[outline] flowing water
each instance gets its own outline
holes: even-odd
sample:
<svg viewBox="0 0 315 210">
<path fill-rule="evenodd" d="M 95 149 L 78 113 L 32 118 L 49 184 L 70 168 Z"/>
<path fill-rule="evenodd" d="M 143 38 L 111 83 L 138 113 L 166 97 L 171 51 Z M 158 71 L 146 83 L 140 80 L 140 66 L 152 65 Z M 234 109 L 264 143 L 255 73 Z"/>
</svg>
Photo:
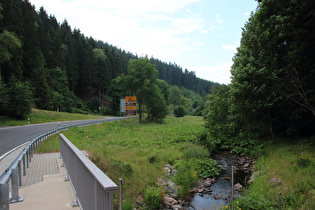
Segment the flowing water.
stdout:
<svg viewBox="0 0 315 210">
<path fill-rule="evenodd" d="M 222 165 L 222 169 L 220 175 L 216 178 L 216 182 L 210 186 L 210 190 L 213 191 L 206 194 L 196 193 L 192 199 L 189 207 L 185 209 L 192 210 L 205 210 L 220 209 L 228 204 L 231 199 L 232 179 L 231 181 L 232 175 L 232 166 L 236 166 L 237 157 L 229 153 L 222 153 L 214 156 L 213 158 L 217 161 L 219 165 Z M 238 183 L 245 187 L 245 179 L 249 174 L 241 170 L 236 170 L 234 174 L 234 185 Z M 234 196 L 240 196 L 239 192 L 235 191 Z"/>
</svg>

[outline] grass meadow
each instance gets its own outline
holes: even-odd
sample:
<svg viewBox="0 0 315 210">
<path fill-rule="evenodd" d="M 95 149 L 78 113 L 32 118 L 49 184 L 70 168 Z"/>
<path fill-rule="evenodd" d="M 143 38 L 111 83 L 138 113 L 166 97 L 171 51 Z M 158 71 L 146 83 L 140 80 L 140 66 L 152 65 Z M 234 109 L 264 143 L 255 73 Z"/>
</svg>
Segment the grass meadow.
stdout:
<svg viewBox="0 0 315 210">
<path fill-rule="evenodd" d="M 120 177 L 125 181 L 123 186 L 124 196 L 124 202 L 133 206 L 138 196 L 145 197 L 146 189 L 157 186 L 156 180 L 165 176 L 163 168 L 167 163 L 173 165 L 180 160 L 188 160 L 198 158 L 207 158 L 210 154 L 204 147 L 199 145 L 198 140 L 198 135 L 203 129 L 204 121 L 202 117 L 195 117 L 187 116 L 180 118 L 169 117 L 161 124 L 152 123 L 144 124 L 135 124 L 133 120 L 127 121 L 105 122 L 103 124 L 90 126 L 73 128 L 63 133 L 69 140 L 81 150 L 85 150 L 89 154 L 89 158 L 117 184 Z M 59 137 L 55 136 L 45 141 L 37 152 L 50 152 L 59 151 Z M 117 194 L 114 201 L 117 202 Z M 162 197 L 163 192 L 160 192 Z"/>
</svg>

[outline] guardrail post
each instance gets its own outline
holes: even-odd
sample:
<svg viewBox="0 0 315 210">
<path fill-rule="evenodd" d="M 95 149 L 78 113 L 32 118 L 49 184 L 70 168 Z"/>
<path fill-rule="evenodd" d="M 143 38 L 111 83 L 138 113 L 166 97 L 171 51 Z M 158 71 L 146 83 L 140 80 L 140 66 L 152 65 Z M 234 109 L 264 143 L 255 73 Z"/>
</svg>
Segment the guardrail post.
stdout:
<svg viewBox="0 0 315 210">
<path fill-rule="evenodd" d="M 31 144 L 28 150 L 28 161 L 30 164 L 31 160 L 31 155 L 32 151 L 31 150 Z"/>
<path fill-rule="evenodd" d="M 38 136 L 35 140 L 34 145 L 35 149 L 34 150 L 35 152 L 38 148 Z"/>
<path fill-rule="evenodd" d="M 29 168 L 29 150 L 27 150 L 26 153 L 26 160 L 27 168 Z"/>
<path fill-rule="evenodd" d="M 4 183 L 0 183 L 0 209 L 3 210 L 9 210 L 9 180 L 5 181 Z"/>
<path fill-rule="evenodd" d="M 18 166 L 16 166 L 13 170 L 12 168 L 11 180 L 12 190 L 11 188 L 12 192 L 12 197 L 10 199 L 10 203 L 22 202 L 24 199 L 24 197 L 19 197 L 18 189 L 19 181 Z"/>
<path fill-rule="evenodd" d="M 22 159 L 23 161 L 23 176 L 27 175 L 26 174 L 26 165 L 25 161 L 26 157 L 26 154 L 24 154 Z"/>
<path fill-rule="evenodd" d="M 19 160 L 18 165 L 18 172 L 19 178 L 18 176 L 19 180 L 19 186 L 22 186 L 22 173 L 21 160 Z"/>
<path fill-rule="evenodd" d="M 34 144 L 31 144 L 31 148 L 30 149 L 31 153 L 29 154 L 31 154 L 30 158 L 30 162 L 31 162 L 31 158 L 33 158 L 34 148 Z"/>
</svg>

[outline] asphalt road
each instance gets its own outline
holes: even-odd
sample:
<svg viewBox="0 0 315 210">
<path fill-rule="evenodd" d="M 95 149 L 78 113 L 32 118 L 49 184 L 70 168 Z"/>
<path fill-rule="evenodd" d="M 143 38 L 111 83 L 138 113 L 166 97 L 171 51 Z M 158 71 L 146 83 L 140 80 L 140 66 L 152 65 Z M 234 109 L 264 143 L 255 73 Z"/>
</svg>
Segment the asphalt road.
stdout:
<svg viewBox="0 0 315 210">
<path fill-rule="evenodd" d="M 7 152 L 15 148 L 20 145 L 33 139 L 41 134 L 54 129 L 58 127 L 58 121 L 53 123 L 38 124 L 22 126 L 4 127 L 0 127 L 0 157 Z M 76 121 L 60 122 L 60 127 L 66 126 L 68 125 L 94 121 L 96 122 L 99 121 L 103 120 L 105 119 L 103 119 L 98 120 L 86 120 Z M 109 117 L 105 118 L 106 121 L 112 121 L 122 119 L 121 117 Z"/>
</svg>

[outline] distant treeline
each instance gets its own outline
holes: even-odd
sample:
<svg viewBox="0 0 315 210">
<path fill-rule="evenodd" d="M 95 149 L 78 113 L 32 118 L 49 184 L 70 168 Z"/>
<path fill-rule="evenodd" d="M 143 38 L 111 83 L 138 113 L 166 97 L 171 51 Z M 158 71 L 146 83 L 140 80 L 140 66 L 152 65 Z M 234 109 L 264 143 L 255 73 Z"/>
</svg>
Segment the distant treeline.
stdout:
<svg viewBox="0 0 315 210">
<path fill-rule="evenodd" d="M 130 59 L 138 59 L 138 56 L 104 42 L 96 40 L 91 37 L 87 37 L 77 29 L 72 29 L 66 20 L 60 24 L 54 15 L 48 15 L 43 7 L 36 11 L 34 6 L 27 0 L 1 0 L 0 7 L 0 44 L 1 48 L 0 61 L 0 73 L 2 86 L 10 89 L 13 84 L 21 83 L 23 89 L 30 90 L 34 105 L 38 108 L 55 110 L 58 106 L 66 107 L 64 111 L 73 111 L 73 107 L 81 108 L 83 102 L 89 101 L 96 97 L 100 99 L 110 98 L 111 94 L 109 90 L 112 80 L 123 74 L 127 74 L 128 63 Z M 166 63 L 151 57 L 151 62 L 156 65 L 156 68 L 159 72 L 159 78 L 168 82 L 168 84 L 173 85 L 194 91 L 202 96 L 208 94 L 216 83 L 197 78 L 195 72 L 187 70 L 183 71 L 182 68 L 174 63 Z M 2 105 L 10 102 L 6 101 Z"/>
</svg>

